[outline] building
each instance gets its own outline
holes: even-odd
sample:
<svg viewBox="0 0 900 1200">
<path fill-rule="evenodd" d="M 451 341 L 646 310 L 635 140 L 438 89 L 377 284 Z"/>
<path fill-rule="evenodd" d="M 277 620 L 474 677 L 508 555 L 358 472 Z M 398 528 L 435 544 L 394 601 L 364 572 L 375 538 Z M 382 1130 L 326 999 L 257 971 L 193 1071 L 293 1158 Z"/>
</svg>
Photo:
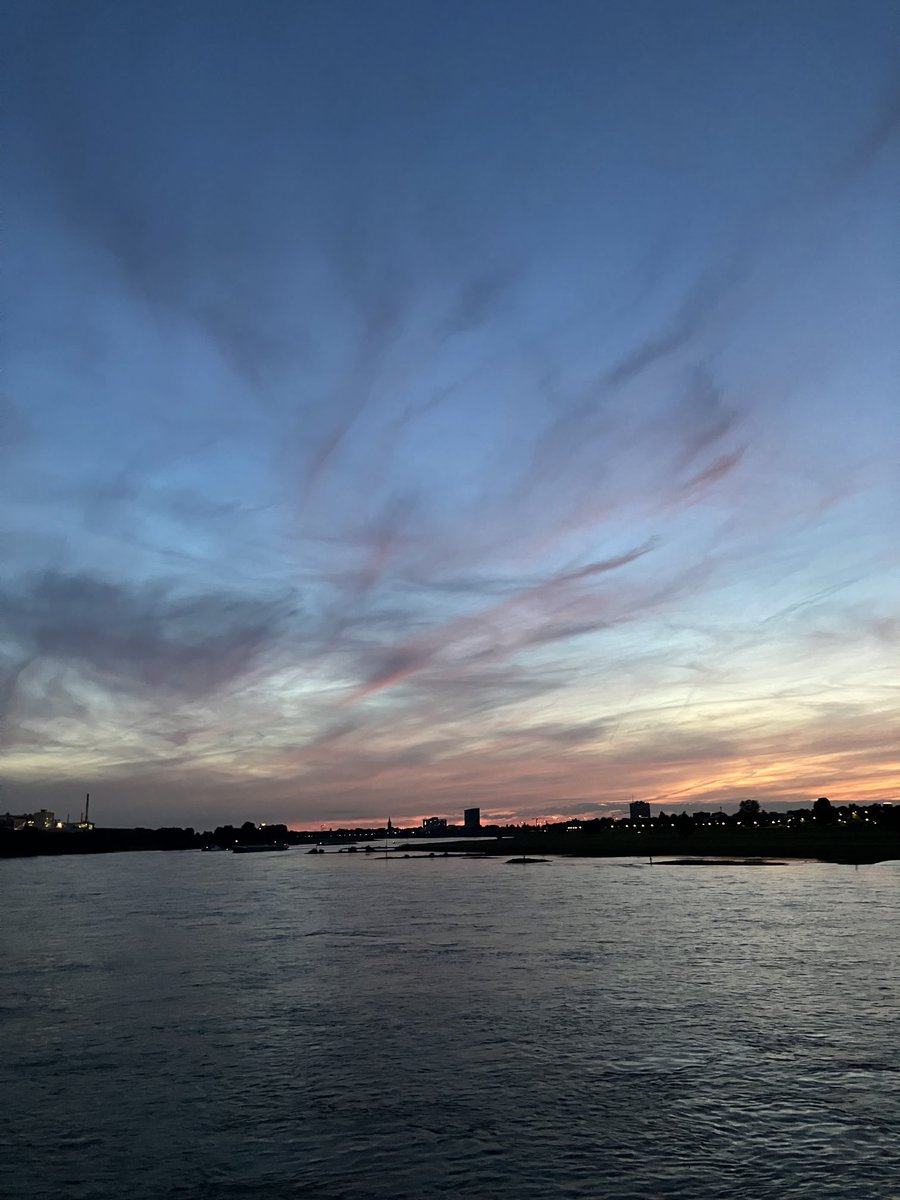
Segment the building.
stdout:
<svg viewBox="0 0 900 1200">
<path fill-rule="evenodd" d="M 631 820 L 649 820 L 651 817 L 651 810 L 648 802 L 642 801 L 632 801 L 629 806 L 629 815 Z"/>
<path fill-rule="evenodd" d="M 7 829 L 56 829 L 56 819 L 53 814 L 46 809 L 42 809 L 37 812 L 8 812 L 0 818 L 0 827 Z"/>
<path fill-rule="evenodd" d="M 480 833 L 481 829 L 480 814 L 480 808 L 476 807 L 472 808 L 468 808 L 464 810 L 464 829 L 466 834 L 475 834 Z"/>
<path fill-rule="evenodd" d="M 425 832 L 431 834 L 438 834 L 446 831 L 447 826 L 447 822 L 446 818 L 434 817 L 424 818 L 422 823 L 422 827 Z"/>
<path fill-rule="evenodd" d="M 57 823 L 57 828 L 70 832 L 88 832 L 93 830 L 94 826 L 89 819 L 90 794 L 88 792 L 85 797 L 85 805 L 78 822 L 71 822 L 67 820 L 64 824 L 61 822 Z"/>
<path fill-rule="evenodd" d="M 0 827 L 13 830 L 33 829 L 46 831 L 55 829 L 57 824 L 54 814 L 48 810 L 42 809 L 35 813 L 13 814 L 7 813 L 0 817 Z"/>
</svg>

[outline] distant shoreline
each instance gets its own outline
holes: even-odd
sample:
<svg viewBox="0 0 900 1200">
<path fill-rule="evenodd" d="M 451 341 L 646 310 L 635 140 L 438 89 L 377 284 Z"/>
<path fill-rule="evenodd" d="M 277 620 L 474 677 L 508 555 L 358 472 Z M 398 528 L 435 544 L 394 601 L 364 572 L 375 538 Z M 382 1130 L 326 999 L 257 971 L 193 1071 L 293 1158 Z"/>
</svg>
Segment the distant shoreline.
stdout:
<svg viewBox="0 0 900 1200">
<path fill-rule="evenodd" d="M 838 864 L 864 864 L 900 860 L 900 830 L 889 828 L 806 828 L 763 827 L 747 829 L 698 829 L 686 834 L 666 829 L 618 829 L 592 833 L 556 833 L 520 832 L 500 838 L 407 840 L 394 848 L 390 853 L 473 855 L 484 857 L 586 857 L 737 860 L 756 859 L 816 860 Z M 12 858 L 150 851 L 202 850 L 203 838 L 191 829 L 95 829 L 89 832 L 0 831 L 0 858 Z M 288 839 L 298 850 L 311 844 L 306 837 L 288 834 Z M 370 841 L 367 848 L 378 849 Z"/>
<path fill-rule="evenodd" d="M 699 829 L 686 834 L 665 830 L 618 830 L 587 834 L 525 834 L 488 843 L 481 841 L 456 842 L 452 850 L 457 853 L 476 853 L 485 856 L 527 856 L 707 859 L 770 859 L 815 860 L 840 864 L 864 864 L 900 860 L 900 831 L 886 828 L 820 829 L 797 830 L 780 827 L 762 827 L 743 830 Z M 447 848 L 439 842 L 407 843 L 399 848 L 405 851 L 437 852 Z"/>
</svg>

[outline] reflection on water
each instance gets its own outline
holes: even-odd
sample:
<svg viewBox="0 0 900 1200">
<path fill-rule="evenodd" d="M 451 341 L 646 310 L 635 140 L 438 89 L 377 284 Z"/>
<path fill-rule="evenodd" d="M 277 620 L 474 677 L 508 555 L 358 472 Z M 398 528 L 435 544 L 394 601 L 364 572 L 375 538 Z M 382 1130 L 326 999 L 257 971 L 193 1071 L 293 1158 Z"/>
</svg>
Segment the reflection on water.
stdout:
<svg viewBox="0 0 900 1200">
<path fill-rule="evenodd" d="M 810 864 L 762 871 L 737 867 L 662 870 L 630 861 L 563 861 L 521 870 L 496 861 L 305 855 L 141 854 L 2 862 L 5 903 L 0 995 L 3 1041 L 0 1125 L 7 1158 L 4 1195 L 87 1200 L 238 1197 L 418 1200 L 441 1196 L 532 1198 L 569 1197 L 892 1200 L 900 1195 L 896 1130 L 900 1125 L 897 938 L 894 930 L 900 863 L 854 869 Z"/>
</svg>

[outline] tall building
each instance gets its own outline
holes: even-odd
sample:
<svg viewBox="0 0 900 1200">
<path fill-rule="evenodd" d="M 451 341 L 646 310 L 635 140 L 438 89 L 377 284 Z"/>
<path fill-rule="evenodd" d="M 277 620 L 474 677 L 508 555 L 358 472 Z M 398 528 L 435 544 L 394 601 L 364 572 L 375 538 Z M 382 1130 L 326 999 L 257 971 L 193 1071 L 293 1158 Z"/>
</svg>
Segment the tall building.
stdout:
<svg viewBox="0 0 900 1200">
<path fill-rule="evenodd" d="M 649 803 L 642 801 L 631 801 L 629 808 L 630 819 L 635 820 L 646 820 L 651 818 L 651 811 Z"/>
<path fill-rule="evenodd" d="M 464 810 L 464 829 L 467 834 L 479 833 L 481 829 L 480 814 L 480 808 L 475 807 L 473 808 L 468 808 Z"/>
</svg>

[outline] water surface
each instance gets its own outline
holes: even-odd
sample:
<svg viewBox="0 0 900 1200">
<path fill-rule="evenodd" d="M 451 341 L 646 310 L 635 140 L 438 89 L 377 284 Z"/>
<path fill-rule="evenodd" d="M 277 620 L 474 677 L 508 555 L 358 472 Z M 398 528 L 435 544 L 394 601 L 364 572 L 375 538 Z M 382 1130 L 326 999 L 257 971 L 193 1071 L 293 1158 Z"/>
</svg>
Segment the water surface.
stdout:
<svg viewBox="0 0 900 1200">
<path fill-rule="evenodd" d="M 3 901 L 0 1088 L 1 1192 L 17 1200 L 135 1200 L 305 1197 L 341 1200 L 422 1200 L 447 1196 L 510 1198 L 825 1200 L 900 1200 L 900 1030 L 897 913 L 900 865 L 658 868 L 631 860 L 566 860 L 520 868 L 495 860 L 310 856 L 297 849 L 278 855 L 152 853 L 4 861 L 0 866 Z"/>
</svg>

